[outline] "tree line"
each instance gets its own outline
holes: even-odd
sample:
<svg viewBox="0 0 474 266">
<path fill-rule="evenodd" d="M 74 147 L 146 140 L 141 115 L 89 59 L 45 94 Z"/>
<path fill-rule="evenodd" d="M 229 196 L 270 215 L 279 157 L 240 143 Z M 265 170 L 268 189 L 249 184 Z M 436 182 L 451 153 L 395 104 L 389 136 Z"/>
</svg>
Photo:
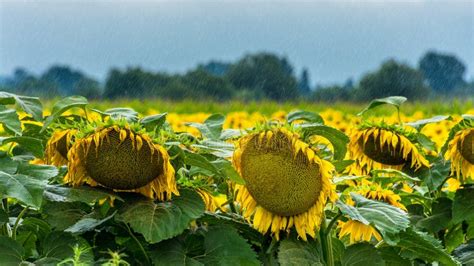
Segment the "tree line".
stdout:
<svg viewBox="0 0 474 266">
<path fill-rule="evenodd" d="M 293 67 L 286 57 L 264 52 L 246 55 L 232 63 L 213 61 L 198 66 L 184 74 L 175 74 L 147 71 L 139 67 L 131 67 L 124 69 L 113 68 L 109 71 L 106 80 L 102 83 L 67 65 L 54 65 L 40 75 L 36 76 L 21 68 L 16 69 L 12 76 L 0 79 L 0 89 L 21 94 L 48 97 L 75 95 L 81 95 L 91 99 L 146 98 L 157 98 L 173 100 L 191 99 L 223 101 L 233 99 L 246 100 L 261 100 L 266 99 L 278 101 L 305 99 L 315 101 L 362 101 L 394 95 L 404 96 L 414 100 L 418 99 L 422 100 L 431 97 L 457 96 L 462 97 L 474 95 L 474 81 L 469 82 L 464 79 L 466 67 L 456 56 L 433 51 L 429 51 L 420 58 L 417 68 L 390 58 L 374 71 L 366 74 L 355 85 L 351 78 L 344 83 L 331 86 L 311 86 L 308 70 L 304 68 L 300 75 L 296 75 Z"/>
</svg>

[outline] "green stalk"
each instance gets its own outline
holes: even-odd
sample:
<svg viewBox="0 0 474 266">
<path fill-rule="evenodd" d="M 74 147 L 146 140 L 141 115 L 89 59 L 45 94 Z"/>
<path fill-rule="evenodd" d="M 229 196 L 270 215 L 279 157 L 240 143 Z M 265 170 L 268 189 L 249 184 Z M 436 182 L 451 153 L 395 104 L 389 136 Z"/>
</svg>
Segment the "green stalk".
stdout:
<svg viewBox="0 0 474 266">
<path fill-rule="evenodd" d="M 28 211 L 29 207 L 28 206 L 24 208 L 20 213 L 16 219 L 12 232 L 12 239 L 16 240 L 17 229 L 20 221 L 27 211 Z"/>
<path fill-rule="evenodd" d="M 324 214 L 323 212 L 322 224 L 320 230 L 320 238 L 322 247 L 323 255 L 325 261 L 328 266 L 334 266 L 334 258 L 332 246 L 331 231 L 332 228 L 334 223 L 329 223 L 328 225 Z M 328 226 L 330 225 L 331 227 Z"/>
</svg>

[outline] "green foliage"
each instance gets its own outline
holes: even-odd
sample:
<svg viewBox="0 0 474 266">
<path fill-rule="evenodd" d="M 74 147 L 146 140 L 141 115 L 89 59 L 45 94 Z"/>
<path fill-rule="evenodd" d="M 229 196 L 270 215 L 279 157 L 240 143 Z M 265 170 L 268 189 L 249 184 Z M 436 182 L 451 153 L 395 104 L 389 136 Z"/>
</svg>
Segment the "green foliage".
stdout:
<svg viewBox="0 0 474 266">
<path fill-rule="evenodd" d="M 453 55 L 438 53 L 434 51 L 429 51 L 419 60 L 419 67 L 425 78 L 433 89 L 438 92 L 450 92 L 454 89 L 464 84 L 464 75 L 467 67 L 456 57 Z"/>
<path fill-rule="evenodd" d="M 390 60 L 383 63 L 381 67 L 375 72 L 365 75 L 361 80 L 359 84 L 359 88 L 356 94 L 356 99 L 363 101 L 379 98 L 387 97 L 393 95 L 400 95 L 414 100 L 419 99 L 426 98 L 429 93 L 429 89 L 423 84 L 423 75 L 418 71 L 404 64 L 401 64 L 393 60 Z"/>
</svg>

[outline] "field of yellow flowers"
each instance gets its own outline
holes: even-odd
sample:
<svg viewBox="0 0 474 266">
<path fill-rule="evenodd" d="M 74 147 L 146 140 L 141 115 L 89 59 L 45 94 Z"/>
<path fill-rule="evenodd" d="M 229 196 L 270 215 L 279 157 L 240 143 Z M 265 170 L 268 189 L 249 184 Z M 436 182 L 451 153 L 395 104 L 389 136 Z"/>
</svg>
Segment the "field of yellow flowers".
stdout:
<svg viewBox="0 0 474 266">
<path fill-rule="evenodd" d="M 374 100 L 366 106 L 352 104 L 316 105 L 308 103 L 210 103 L 188 102 L 180 103 L 135 101 L 113 102 L 91 102 L 80 96 L 69 97 L 50 103 L 36 98 L 0 92 L 0 265 L 207 265 L 436 265 L 471 265 L 474 261 L 474 110 L 472 103 L 406 104 L 406 98 L 397 96 Z"/>
</svg>

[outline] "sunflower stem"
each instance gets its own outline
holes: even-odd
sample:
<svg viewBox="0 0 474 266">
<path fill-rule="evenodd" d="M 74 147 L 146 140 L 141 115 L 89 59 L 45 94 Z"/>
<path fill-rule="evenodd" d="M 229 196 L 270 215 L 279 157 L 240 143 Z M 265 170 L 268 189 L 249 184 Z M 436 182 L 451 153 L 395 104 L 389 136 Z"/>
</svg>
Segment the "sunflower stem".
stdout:
<svg viewBox="0 0 474 266">
<path fill-rule="evenodd" d="M 148 255 L 143 246 L 133 233 L 128 225 L 129 224 L 124 223 L 127 230 L 131 237 L 132 237 L 139 247 L 148 263 L 150 263 L 150 257 L 149 259 Z"/>
<path fill-rule="evenodd" d="M 323 220 L 320 231 L 320 236 L 323 254 L 324 260 L 325 258 L 326 265 L 330 266 L 334 266 L 334 259 L 332 246 L 331 231 L 330 224 L 332 228 L 331 223 L 327 224 L 326 218 L 324 213 L 323 212 L 323 216 L 322 220 Z"/>
<path fill-rule="evenodd" d="M 20 221 L 27 211 L 28 211 L 29 207 L 27 206 L 22 210 L 16 219 L 12 232 L 12 239 L 15 240 L 16 240 L 17 229 Z"/>
</svg>

